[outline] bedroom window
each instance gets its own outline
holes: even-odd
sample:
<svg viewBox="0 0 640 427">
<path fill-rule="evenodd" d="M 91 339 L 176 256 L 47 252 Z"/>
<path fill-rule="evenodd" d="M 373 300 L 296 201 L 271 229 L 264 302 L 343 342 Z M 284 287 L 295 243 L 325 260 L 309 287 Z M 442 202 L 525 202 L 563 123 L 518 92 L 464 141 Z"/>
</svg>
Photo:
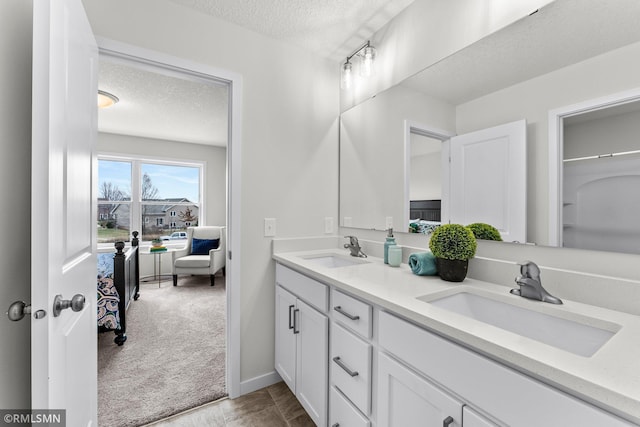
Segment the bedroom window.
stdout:
<svg viewBox="0 0 640 427">
<path fill-rule="evenodd" d="M 175 231 L 185 231 L 188 224 L 197 225 L 203 208 L 202 198 L 203 174 L 204 164 L 198 163 L 172 162 L 105 156 L 98 156 L 98 243 L 111 243 L 119 240 L 130 241 L 130 230 L 137 230 L 141 232 L 140 238 L 143 242 L 158 238 L 168 239 Z"/>
<path fill-rule="evenodd" d="M 97 193 L 98 199 L 98 243 L 107 242 L 130 241 L 130 227 L 132 166 L 130 162 L 124 161 L 98 161 L 98 189 Z"/>
</svg>

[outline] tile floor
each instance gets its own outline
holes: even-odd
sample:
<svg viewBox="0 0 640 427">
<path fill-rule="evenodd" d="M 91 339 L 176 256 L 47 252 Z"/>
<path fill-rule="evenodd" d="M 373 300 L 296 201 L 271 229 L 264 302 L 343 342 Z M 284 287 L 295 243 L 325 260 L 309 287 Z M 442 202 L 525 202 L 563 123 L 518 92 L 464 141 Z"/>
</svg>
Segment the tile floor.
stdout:
<svg viewBox="0 0 640 427">
<path fill-rule="evenodd" d="M 316 426 L 283 381 L 233 400 L 227 399 L 217 401 L 148 425 L 148 427 L 281 427 L 314 427 Z"/>
</svg>

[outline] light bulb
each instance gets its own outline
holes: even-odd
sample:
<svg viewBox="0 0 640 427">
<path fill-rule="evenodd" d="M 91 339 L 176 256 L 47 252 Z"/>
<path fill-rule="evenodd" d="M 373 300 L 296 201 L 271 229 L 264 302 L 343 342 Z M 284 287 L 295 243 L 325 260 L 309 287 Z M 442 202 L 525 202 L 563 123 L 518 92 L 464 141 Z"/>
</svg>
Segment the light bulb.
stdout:
<svg viewBox="0 0 640 427">
<path fill-rule="evenodd" d="M 341 87 L 343 90 L 347 90 L 351 88 L 352 84 L 353 75 L 352 74 L 352 64 L 348 61 L 343 64 L 342 70 L 341 83 Z"/>
<path fill-rule="evenodd" d="M 373 62 L 376 55 L 376 51 L 374 47 L 368 46 L 363 49 L 362 57 L 362 61 L 360 69 L 360 74 L 364 77 L 370 77 L 373 73 Z"/>
</svg>

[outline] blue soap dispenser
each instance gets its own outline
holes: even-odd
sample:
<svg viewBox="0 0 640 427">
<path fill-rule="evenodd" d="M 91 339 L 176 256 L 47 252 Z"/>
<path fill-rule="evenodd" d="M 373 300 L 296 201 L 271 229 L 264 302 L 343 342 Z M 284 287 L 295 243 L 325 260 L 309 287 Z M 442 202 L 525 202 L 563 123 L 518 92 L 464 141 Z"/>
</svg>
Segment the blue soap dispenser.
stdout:
<svg viewBox="0 0 640 427">
<path fill-rule="evenodd" d="M 395 246 L 396 244 L 395 238 L 393 235 L 393 229 L 389 227 L 385 243 L 384 244 L 384 263 L 387 264 L 389 263 L 389 247 L 391 246 Z"/>
</svg>

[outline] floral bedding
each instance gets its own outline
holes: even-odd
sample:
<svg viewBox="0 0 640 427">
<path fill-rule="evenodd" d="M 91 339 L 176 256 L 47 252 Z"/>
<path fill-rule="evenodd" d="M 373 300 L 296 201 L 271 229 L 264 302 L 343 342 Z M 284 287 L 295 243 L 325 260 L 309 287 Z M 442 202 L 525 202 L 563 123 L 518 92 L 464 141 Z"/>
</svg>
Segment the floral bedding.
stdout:
<svg viewBox="0 0 640 427">
<path fill-rule="evenodd" d="M 98 313 L 98 325 L 108 329 L 120 329 L 120 318 L 118 310 L 119 296 L 113 281 L 113 253 L 103 253 L 98 255 L 97 282 L 97 295 L 98 301 L 97 305 Z"/>
</svg>

